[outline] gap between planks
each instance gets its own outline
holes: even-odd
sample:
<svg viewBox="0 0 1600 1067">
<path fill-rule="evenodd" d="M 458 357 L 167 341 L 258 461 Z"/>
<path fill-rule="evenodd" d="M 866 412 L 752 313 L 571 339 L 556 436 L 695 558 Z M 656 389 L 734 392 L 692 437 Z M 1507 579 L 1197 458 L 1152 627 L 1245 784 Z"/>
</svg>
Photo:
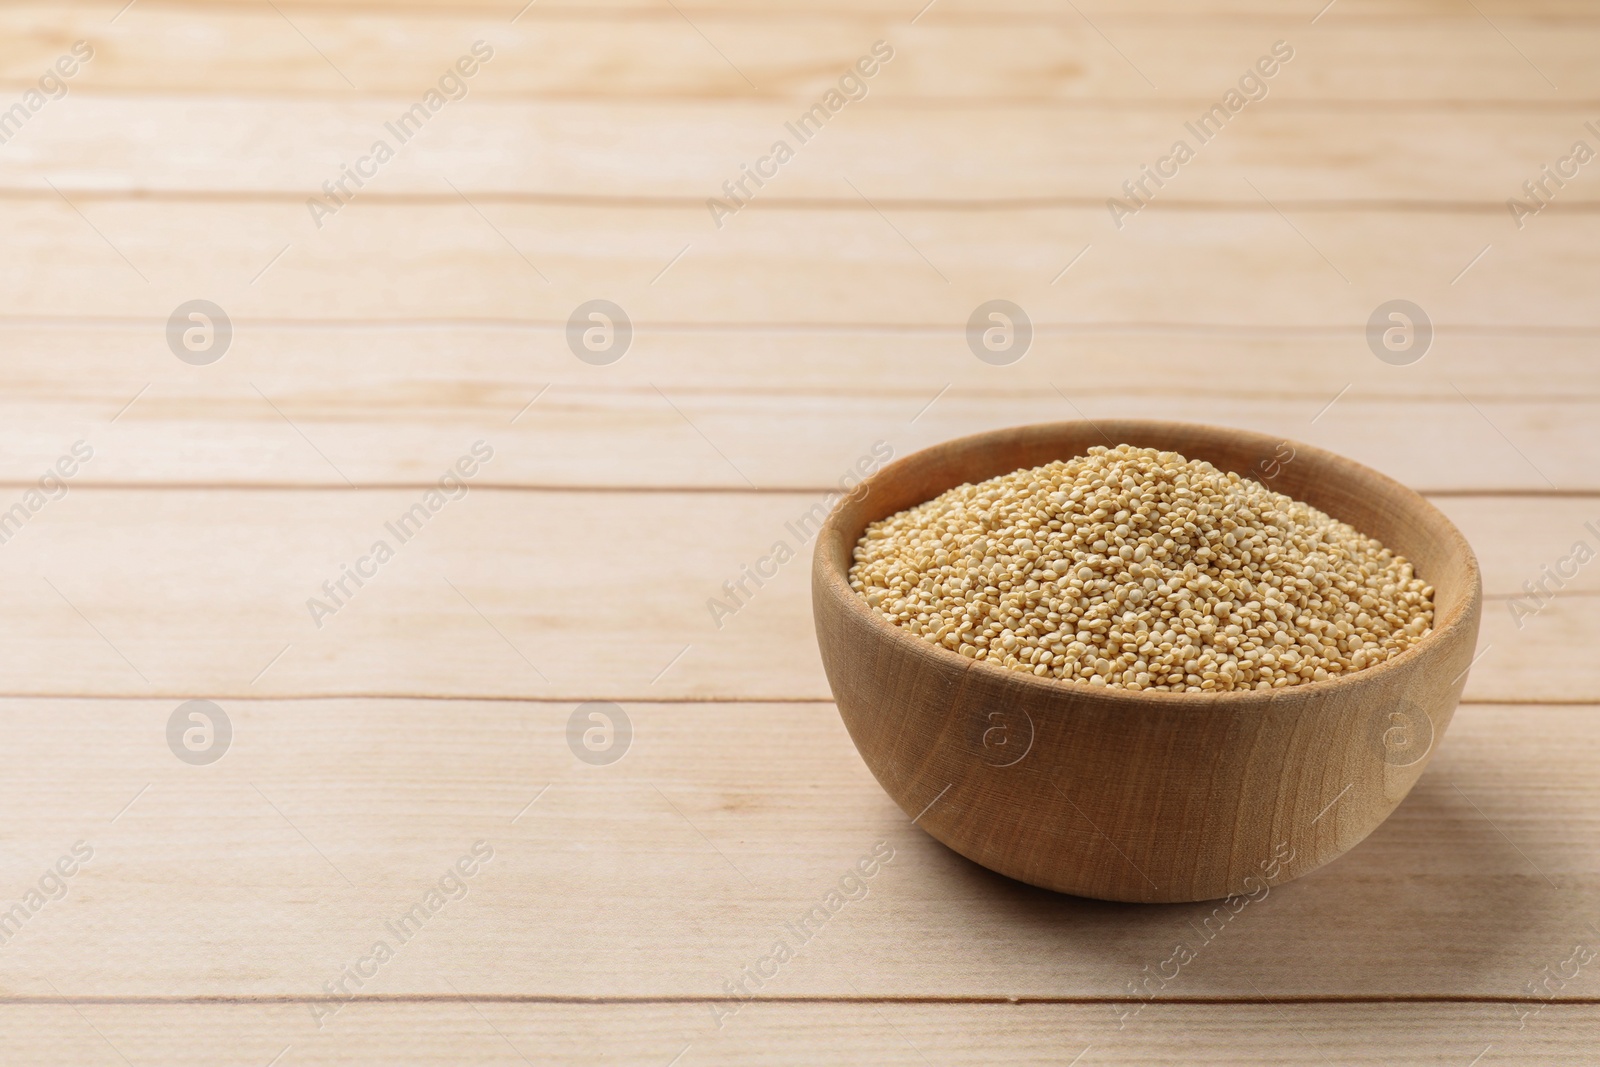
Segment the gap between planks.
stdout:
<svg viewBox="0 0 1600 1067">
<path fill-rule="evenodd" d="M 1457 112 L 1549 115 L 1569 112 L 1582 120 L 1600 106 L 1600 97 L 1571 97 L 1559 100 L 1504 98 L 1369 98 L 1299 97 L 1283 99 L 1275 106 L 1283 111 L 1332 112 L 1368 112 L 1391 117 L 1397 112 Z M 934 112 L 1027 110 L 1076 111 L 1096 113 L 1204 107 L 1216 101 L 1209 95 L 1125 98 L 1002 96 L 989 94 L 980 98 L 895 96 L 882 102 L 881 109 Z M 561 105 L 586 104 L 601 107 L 612 105 L 732 103 L 736 104 L 811 103 L 805 95 L 750 97 L 679 95 L 668 92 L 632 95 L 577 95 L 528 91 L 495 95 L 494 102 Z M 112 101 L 149 97 L 214 99 L 216 94 L 201 88 L 103 88 L 87 86 L 73 90 L 74 95 Z M 334 99 L 326 90 L 257 90 L 246 87 L 229 88 L 229 97 L 293 104 Z M 402 91 L 353 92 L 336 96 L 339 103 L 412 102 Z M 24 92 L 34 83 L 30 79 L 0 77 L 0 88 Z M 131 198 L 165 195 L 162 190 L 123 190 Z M 1590 26 L 1600 28 L 1600 20 Z"/>
<path fill-rule="evenodd" d="M 610 696 L 587 694 L 536 696 L 382 692 L 362 693 L 313 693 L 278 695 L 210 693 L 209 697 L 242 704 L 363 701 L 378 702 L 498 703 L 535 705 L 562 705 L 590 701 L 661 706 L 739 704 L 785 706 L 796 705 L 835 705 L 834 699 L 819 697 L 797 697 L 705 695 L 667 696 L 652 694 Z M 196 695 L 191 691 L 133 694 L 0 692 L 0 701 L 56 702 L 67 701 L 117 702 L 150 702 L 187 699 Z M 1458 706 L 1523 707 L 1600 707 L 1600 702 L 1587 698 L 1528 698 L 1524 699 L 1462 698 Z"/>
<path fill-rule="evenodd" d="M 456 3 L 419 0 L 390 7 L 356 0 L 279 0 L 277 6 L 306 13 L 357 16 L 405 16 L 504 20 L 509 6 L 481 1 Z M 756 7 L 710 3 L 673 5 L 686 14 L 759 23 L 799 18 L 878 25 L 906 20 L 904 14 L 892 8 L 838 6 L 825 8 L 797 6 Z M 1249 26 L 1276 28 L 1311 24 L 1299 13 L 1288 14 L 1275 11 L 1181 12 L 1140 5 L 1124 11 L 1091 4 L 1082 6 L 1102 24 L 1137 24 L 1157 15 L 1166 25 Z M 516 17 L 542 21 L 574 21 L 603 23 L 646 20 L 672 23 L 681 17 L 645 0 L 588 8 L 568 4 L 533 6 Z M 1079 26 L 1084 19 L 1079 6 L 1071 12 L 1018 8 L 989 11 L 947 6 L 936 14 L 940 23 L 962 23 Z M 1341 14 L 1340 23 L 1392 26 L 1398 23 L 1436 25 L 1440 23 L 1473 24 L 1475 13 L 1458 11 L 1452 15 L 1401 10 L 1392 12 L 1361 11 Z M 1498 18 L 1563 26 L 1593 26 L 1600 22 L 1594 15 L 1542 9 L 1533 3 L 1513 17 L 1496 9 Z M 252 0 L 143 0 L 140 6 L 150 10 L 229 12 L 256 6 Z M 61 4 L 66 10 L 100 12 L 116 5 L 105 1 Z"/>
<path fill-rule="evenodd" d="M 1301 325 L 1266 325 L 1189 322 L 1142 322 L 1134 321 L 1060 322 L 1040 321 L 1033 324 L 1035 335 L 1080 336 L 1098 334 L 1163 337 L 1192 335 L 1221 338 L 1346 338 L 1362 336 L 1349 322 Z M 446 316 L 435 318 L 295 318 L 242 316 L 233 320 L 234 326 L 288 331 L 433 332 L 472 329 L 563 333 L 567 326 L 565 320 Z M 963 324 L 775 321 L 771 322 L 643 321 L 634 323 L 635 333 L 725 333 L 763 336 L 822 335 L 963 336 Z M 1525 340 L 1529 337 L 1584 339 L 1600 337 L 1600 326 L 1474 323 L 1435 323 L 1436 331 L 1458 335 Z M 35 329 L 75 330 L 147 328 L 160 317 L 0 315 L 0 330 Z"/>
<path fill-rule="evenodd" d="M 860 995 L 761 995 L 753 999 L 761 1003 L 802 1004 L 991 1005 L 995 1006 L 1143 1004 L 1172 1005 L 1332 1004 L 1508 1004 L 1535 1003 L 1568 1006 L 1600 1005 L 1600 997 L 1566 997 L 1544 998 L 1503 995 L 1402 994 L 1353 994 L 1254 996 L 1177 996 L 1148 999 L 1135 996 L 941 995 L 868 996 Z M 513 994 L 356 994 L 346 997 L 325 995 L 265 994 L 260 995 L 0 996 L 0 1006 L 45 1005 L 224 1005 L 346 1003 L 400 1004 L 477 1003 L 583 1005 L 739 1003 L 739 998 L 691 995 L 627 995 L 605 996 Z"/>
<path fill-rule="evenodd" d="M 425 491 L 437 487 L 436 481 L 398 481 L 348 485 L 329 482 L 216 483 L 212 482 L 141 481 L 98 482 L 74 480 L 73 487 L 85 491 L 118 492 L 276 492 L 289 493 L 322 492 L 326 493 Z M 727 485 L 571 485 L 565 484 L 474 482 L 473 491 L 512 494 L 534 493 L 612 495 L 648 494 L 663 495 L 683 494 L 751 496 L 760 495 L 818 496 L 837 491 L 837 486 L 762 487 Z M 1549 489 L 1527 488 L 1477 489 L 1410 487 L 1425 497 L 1460 499 L 1600 499 L 1600 489 Z M 0 491 L 36 489 L 37 480 L 0 479 Z M 1490 594 L 1490 599 L 1507 598 L 1513 594 Z M 1576 590 L 1566 595 L 1597 595 Z"/>
<path fill-rule="evenodd" d="M 1427 200 L 1392 198 L 1356 199 L 1301 198 L 1281 196 L 1270 204 L 1253 197 L 1233 200 L 1171 198 L 1146 205 L 1151 214 L 1278 214 L 1285 205 L 1302 212 L 1328 214 L 1429 214 L 1497 216 L 1506 214 L 1505 200 Z M 879 196 L 870 205 L 857 198 L 797 197 L 769 196 L 755 205 L 760 211 L 873 213 L 883 209 L 948 213 L 973 213 L 1051 210 L 1103 210 L 1107 199 L 1088 196 L 945 198 Z M 302 191 L 144 190 L 68 187 L 74 202 L 129 202 L 268 204 L 301 205 L 307 200 Z M 678 196 L 617 196 L 521 192 L 474 189 L 473 201 L 500 204 L 608 209 L 704 209 L 705 198 Z M 456 206 L 460 198 L 456 194 L 363 192 L 363 201 L 372 206 Z M 1600 199 L 1567 199 L 1540 209 L 1553 215 L 1600 214 Z M 0 188 L 0 202 L 56 202 L 61 195 L 53 190 Z"/>
</svg>

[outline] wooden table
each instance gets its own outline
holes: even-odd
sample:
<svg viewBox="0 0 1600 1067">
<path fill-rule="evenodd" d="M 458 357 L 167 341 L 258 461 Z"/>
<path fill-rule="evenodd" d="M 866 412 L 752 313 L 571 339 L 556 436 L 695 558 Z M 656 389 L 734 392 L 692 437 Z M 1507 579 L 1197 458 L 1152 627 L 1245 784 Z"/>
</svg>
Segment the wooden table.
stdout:
<svg viewBox="0 0 1600 1067">
<path fill-rule="evenodd" d="M 18 2 L 0 8 L 0 295 L 1 714 L 7 755 L 0 783 L 0 1060 L 83 1064 L 968 1063 L 1580 1064 L 1600 1056 L 1600 727 L 1600 564 L 1576 561 L 1574 543 L 1600 549 L 1600 197 L 1574 142 L 1600 148 L 1600 16 L 1579 0 L 1133 0 L 806 4 L 800 0 L 496 2 Z M 1489 600 L 1468 696 L 1419 787 L 1386 825 L 1345 858 L 1258 901 L 1210 933 L 1207 905 L 1138 907 L 1063 898 L 991 876 L 924 836 L 866 773 L 832 707 L 811 631 L 803 519 L 863 458 L 1008 424 L 1119 413 L 1252 427 L 1345 452 L 1429 493 L 1478 548 Z M 1021 307 L 1033 336 L 991 353 L 967 320 L 996 298 Z M 1420 307 L 1433 337 L 1379 314 L 1394 299 Z M 828 917 L 804 942 L 789 926 L 815 905 Z M 572 316 L 593 299 L 621 307 L 606 321 Z M 781 541 L 796 557 L 745 577 Z"/>
</svg>

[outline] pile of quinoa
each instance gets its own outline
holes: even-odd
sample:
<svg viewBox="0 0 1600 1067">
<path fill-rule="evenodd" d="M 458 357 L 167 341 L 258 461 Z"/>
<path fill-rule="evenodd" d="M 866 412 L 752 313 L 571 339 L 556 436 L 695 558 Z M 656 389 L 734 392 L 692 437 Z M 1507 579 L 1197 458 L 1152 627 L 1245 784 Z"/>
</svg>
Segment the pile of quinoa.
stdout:
<svg viewBox="0 0 1600 1067">
<path fill-rule="evenodd" d="M 1412 564 L 1349 525 L 1259 483 L 1178 454 L 1124 445 L 950 489 L 936 498 L 869 525 L 855 548 L 850 584 L 883 618 L 958 654 L 1041 676 L 1132 690 L 1207 691 L 1278 688 L 1323 680 L 1370 667 L 1397 655 L 1428 633 L 1433 623 L 1433 589 L 1414 575 Z"/>
</svg>

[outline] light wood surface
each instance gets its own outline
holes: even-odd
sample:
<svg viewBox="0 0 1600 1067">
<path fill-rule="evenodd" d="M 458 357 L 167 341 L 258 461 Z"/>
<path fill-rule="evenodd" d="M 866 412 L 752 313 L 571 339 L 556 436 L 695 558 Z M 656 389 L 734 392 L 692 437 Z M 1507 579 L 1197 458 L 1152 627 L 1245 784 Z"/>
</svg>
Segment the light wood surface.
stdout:
<svg viewBox="0 0 1600 1067">
<path fill-rule="evenodd" d="M 0 111 L 81 38 L 96 56 L 0 150 L 0 513 L 81 439 L 95 456 L 0 549 L 0 719 L 9 757 L 0 784 L 0 904 L 9 907 L 79 840 L 95 855 L 0 948 L 0 1061 L 35 1063 L 1179 1063 L 1568 1064 L 1593 1058 L 1600 999 L 1594 963 L 1562 982 L 1575 946 L 1599 947 L 1600 565 L 1585 565 L 1537 615 L 1518 597 L 1600 524 L 1599 164 L 1593 162 L 1519 231 L 1505 205 L 1600 120 L 1600 16 L 1584 0 L 1137 0 L 898 3 L 348 0 L 259 3 L 106 0 L 0 8 Z M 717 629 L 705 606 L 879 440 L 901 455 L 968 432 L 1079 416 L 1168 418 L 1241 426 L 1346 454 L 1430 495 L 1480 556 L 1486 593 L 1479 658 L 1448 736 L 1406 803 L 1349 855 L 1254 904 L 1159 992 L 1134 992 L 1204 920 L 1204 905 L 1131 907 L 1057 896 L 985 873 L 918 831 L 869 775 L 830 700 L 811 625 L 804 556 Z M 497 55 L 345 209 L 316 228 L 305 204 L 479 38 Z M 721 230 L 704 205 L 879 38 L 895 60 Z M 1104 205 L 1281 38 L 1296 58 L 1121 231 Z M 454 500 L 319 629 L 305 605 L 479 439 L 496 452 Z M 496 858 L 332 1018 L 317 999 L 479 838 Z M 896 858 L 736 1014 L 724 988 L 881 840 Z M 973 359 L 962 330 L 975 304 L 998 296 L 1021 303 L 1037 327 L 1030 353 L 1006 368 Z M 1362 335 L 1374 307 L 1396 297 L 1424 306 L 1437 330 L 1430 353 L 1410 367 L 1381 364 Z M 620 302 L 636 326 L 631 350 L 610 367 L 580 363 L 563 336 L 572 309 L 598 296 Z M 175 306 L 197 297 L 220 303 L 235 325 L 231 350 L 210 367 L 179 362 L 163 334 Z M 634 724 L 631 749 L 610 767 L 580 763 L 566 742 L 569 716 L 585 700 L 619 700 Z M 219 763 L 183 764 L 164 739 L 175 705 L 196 697 L 223 704 L 235 735 Z"/>
</svg>

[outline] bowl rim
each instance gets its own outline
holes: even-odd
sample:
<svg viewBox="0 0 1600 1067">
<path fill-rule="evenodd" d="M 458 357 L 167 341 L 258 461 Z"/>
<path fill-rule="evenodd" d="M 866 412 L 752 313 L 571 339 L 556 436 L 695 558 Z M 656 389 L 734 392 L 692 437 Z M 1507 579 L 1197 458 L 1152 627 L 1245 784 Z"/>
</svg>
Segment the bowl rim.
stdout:
<svg viewBox="0 0 1600 1067">
<path fill-rule="evenodd" d="M 1392 673 L 1407 670 L 1425 654 L 1453 640 L 1481 610 L 1482 571 L 1471 545 L 1447 516 L 1421 494 L 1381 472 L 1327 449 L 1256 431 L 1195 422 L 1118 417 L 1099 420 L 1082 419 L 1023 424 L 948 439 L 898 458 L 871 474 L 837 501 L 818 532 L 813 553 L 813 570 L 838 601 L 851 605 L 845 609 L 865 618 L 876 634 L 914 657 L 945 665 L 959 664 L 999 683 L 1014 685 L 1046 700 L 1093 698 L 1133 707 L 1165 706 L 1172 709 L 1223 706 L 1264 708 L 1290 699 L 1335 698 L 1361 688 L 1381 685 Z M 1160 432 L 1176 428 L 1275 444 L 1288 443 L 1297 451 L 1352 467 L 1393 491 L 1409 510 L 1432 518 L 1454 541 L 1458 556 L 1464 563 L 1468 587 L 1452 611 L 1415 644 L 1380 664 L 1325 680 L 1278 688 L 1207 692 L 1140 690 L 1039 676 L 961 654 L 927 641 L 880 616 L 848 583 L 848 562 L 842 571 L 832 563 L 827 546 L 833 538 L 845 539 L 840 521 L 853 497 L 880 480 L 935 449 L 967 449 L 1001 437 L 1030 432 L 1062 432 L 1066 426 L 1104 435 L 1099 424 L 1114 422 L 1120 429 Z M 844 546 L 846 557 L 851 557 L 860 532 Z M 1462 681 L 1471 664 L 1451 684 Z"/>
</svg>

